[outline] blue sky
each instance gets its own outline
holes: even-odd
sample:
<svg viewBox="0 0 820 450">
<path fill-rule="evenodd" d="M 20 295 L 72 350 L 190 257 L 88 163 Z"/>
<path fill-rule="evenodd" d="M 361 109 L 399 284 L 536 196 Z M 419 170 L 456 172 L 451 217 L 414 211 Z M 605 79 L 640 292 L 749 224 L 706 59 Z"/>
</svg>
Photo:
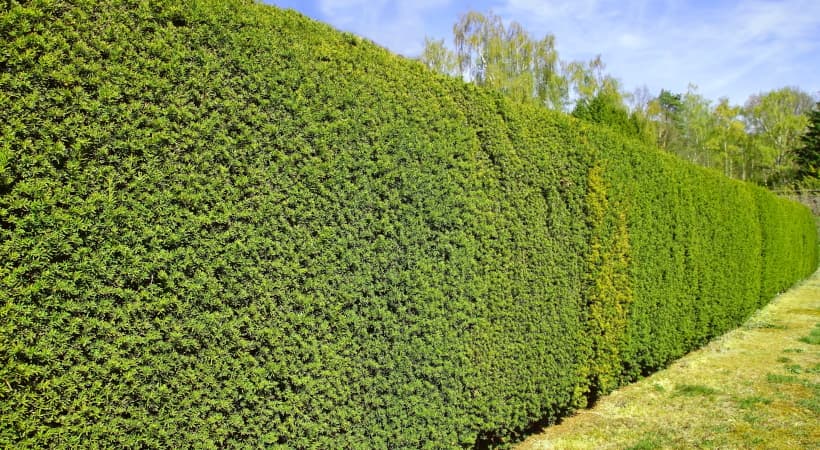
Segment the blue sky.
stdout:
<svg viewBox="0 0 820 450">
<path fill-rule="evenodd" d="M 742 105 L 750 95 L 786 86 L 797 86 L 814 95 L 820 94 L 820 0 L 713 0 L 683 1 L 679 0 L 466 0 L 264 0 L 269 4 L 295 9 L 312 18 L 368 38 L 398 54 L 413 57 L 420 54 L 425 36 L 452 41 L 452 24 L 466 11 L 494 12 L 508 21 L 518 21 L 536 38 L 552 32 L 556 37 L 556 46 L 563 60 L 588 60 L 600 53 L 609 73 L 617 77 L 628 91 L 645 85 L 654 96 L 663 88 L 676 92 L 685 92 L 689 83 L 697 84 L 699 93 L 712 100 L 726 95 L 734 103 Z"/>
</svg>

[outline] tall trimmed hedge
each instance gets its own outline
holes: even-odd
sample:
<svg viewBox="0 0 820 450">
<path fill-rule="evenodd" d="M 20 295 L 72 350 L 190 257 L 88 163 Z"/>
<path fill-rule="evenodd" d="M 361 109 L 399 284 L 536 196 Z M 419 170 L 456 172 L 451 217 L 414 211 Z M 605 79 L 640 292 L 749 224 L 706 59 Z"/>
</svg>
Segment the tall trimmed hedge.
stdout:
<svg viewBox="0 0 820 450">
<path fill-rule="evenodd" d="M 608 131 L 427 72 L 421 65 L 291 12 L 239 0 L 142 1 L 38 0 L 12 3 L 0 10 L 0 437 L 0 447 L 106 447 L 437 448 L 506 444 L 536 421 L 554 419 L 595 396 L 657 368 L 737 324 L 754 309 L 816 268 L 816 232 L 806 208 L 683 162 Z"/>
</svg>

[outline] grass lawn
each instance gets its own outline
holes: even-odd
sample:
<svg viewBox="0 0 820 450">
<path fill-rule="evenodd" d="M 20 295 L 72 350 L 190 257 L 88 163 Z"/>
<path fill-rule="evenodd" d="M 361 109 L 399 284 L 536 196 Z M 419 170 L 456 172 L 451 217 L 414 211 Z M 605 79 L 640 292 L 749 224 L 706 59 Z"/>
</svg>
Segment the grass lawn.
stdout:
<svg viewBox="0 0 820 450">
<path fill-rule="evenodd" d="M 522 443 L 518 450 L 555 449 L 668 449 L 691 448 L 720 449 L 820 449 L 820 270 L 809 279 L 777 298 L 747 321 L 742 327 L 716 339 L 705 347 L 682 358 L 664 370 L 602 398 L 592 409 L 584 410 Z"/>
</svg>

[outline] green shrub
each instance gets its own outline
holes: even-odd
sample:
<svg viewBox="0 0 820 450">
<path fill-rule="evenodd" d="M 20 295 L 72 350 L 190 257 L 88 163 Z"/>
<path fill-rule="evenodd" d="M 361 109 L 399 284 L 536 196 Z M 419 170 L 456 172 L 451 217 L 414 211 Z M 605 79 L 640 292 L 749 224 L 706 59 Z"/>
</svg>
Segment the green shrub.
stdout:
<svg viewBox="0 0 820 450">
<path fill-rule="evenodd" d="M 814 218 L 810 210 L 796 203 L 777 198 L 762 188 L 753 188 L 763 235 L 762 264 L 762 287 L 760 297 L 760 305 L 764 304 L 775 295 L 790 287 L 795 281 L 804 278 L 815 271 L 817 264 L 817 235 L 814 226 Z"/>
<path fill-rule="evenodd" d="M 431 73 L 421 65 L 291 12 L 240 0 L 142 1 L 12 1 L 0 15 L 0 294 L 0 447 L 126 447 L 436 448 L 508 444 L 535 422 L 554 419 L 600 393 L 656 368 L 736 324 L 762 302 L 816 268 L 816 233 L 805 208 L 693 166 L 619 135 Z"/>
<path fill-rule="evenodd" d="M 596 146 L 609 169 L 605 173 L 610 195 L 626 214 L 629 239 L 629 275 L 632 297 L 624 346 L 621 350 L 624 379 L 630 380 L 653 371 L 738 324 L 758 306 L 761 266 L 761 229 L 750 186 L 724 178 L 713 172 L 695 167 L 672 156 L 647 147 L 636 141 L 623 139 L 598 131 Z"/>
</svg>

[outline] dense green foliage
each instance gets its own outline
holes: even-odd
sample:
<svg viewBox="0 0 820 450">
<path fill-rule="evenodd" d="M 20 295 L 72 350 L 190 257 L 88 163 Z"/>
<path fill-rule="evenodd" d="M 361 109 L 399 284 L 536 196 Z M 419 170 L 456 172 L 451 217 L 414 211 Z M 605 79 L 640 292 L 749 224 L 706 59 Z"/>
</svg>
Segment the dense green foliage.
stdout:
<svg viewBox="0 0 820 450">
<path fill-rule="evenodd" d="M 809 185 L 820 185 L 820 102 L 817 102 L 809 115 L 809 121 L 807 129 L 801 139 L 801 145 L 794 151 L 794 155 L 799 167 L 797 175 L 797 179 L 804 184 Z"/>
<path fill-rule="evenodd" d="M 339 33 L 296 14 L 241 0 L 93 1 L 42 0 L 12 3 L 0 13 L 0 319 L 0 447 L 220 448 L 225 447 L 339 448 L 440 448 L 505 443 L 536 420 L 561 415 L 590 397 L 658 367 L 738 322 L 772 294 L 811 272 L 816 265 L 816 237 L 806 209 L 739 182 L 730 181 L 608 131 L 429 72 L 421 63 L 404 60 L 349 34 Z"/>
<path fill-rule="evenodd" d="M 762 271 L 760 304 L 767 302 L 771 297 L 784 290 L 794 283 L 794 273 L 810 273 L 818 266 L 817 253 L 811 254 L 811 248 L 817 245 L 816 231 L 812 229 L 816 225 L 815 218 L 808 209 L 796 203 L 783 201 L 772 197 L 770 193 L 762 189 L 755 189 L 754 193 L 762 232 Z"/>
<path fill-rule="evenodd" d="M 589 99 L 582 99 L 577 102 L 572 112 L 573 116 L 590 122 L 605 125 L 617 131 L 623 136 L 630 137 L 641 140 L 648 144 L 654 143 L 653 137 L 648 134 L 646 126 L 635 113 L 631 114 L 623 104 L 619 94 L 608 91 L 603 91 Z"/>
</svg>

